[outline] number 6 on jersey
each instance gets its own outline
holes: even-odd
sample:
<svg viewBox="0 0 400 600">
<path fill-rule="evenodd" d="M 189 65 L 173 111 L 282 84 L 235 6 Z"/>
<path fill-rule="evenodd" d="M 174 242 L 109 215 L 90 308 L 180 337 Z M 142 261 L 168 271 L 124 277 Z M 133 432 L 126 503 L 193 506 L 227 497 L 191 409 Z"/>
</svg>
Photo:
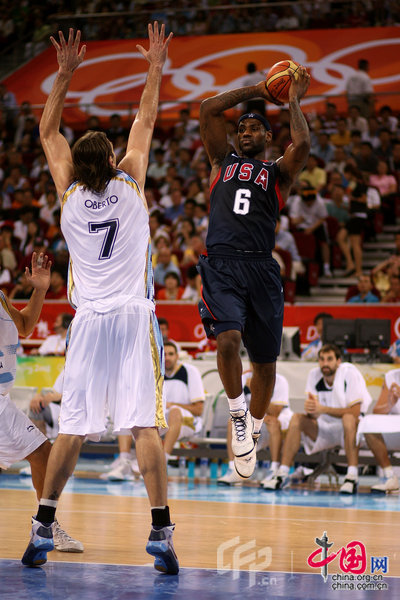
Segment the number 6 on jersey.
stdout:
<svg viewBox="0 0 400 600">
<path fill-rule="evenodd" d="M 237 214 L 245 215 L 249 213 L 250 204 L 251 190 L 242 188 L 237 190 L 235 196 L 233 211 Z"/>
</svg>

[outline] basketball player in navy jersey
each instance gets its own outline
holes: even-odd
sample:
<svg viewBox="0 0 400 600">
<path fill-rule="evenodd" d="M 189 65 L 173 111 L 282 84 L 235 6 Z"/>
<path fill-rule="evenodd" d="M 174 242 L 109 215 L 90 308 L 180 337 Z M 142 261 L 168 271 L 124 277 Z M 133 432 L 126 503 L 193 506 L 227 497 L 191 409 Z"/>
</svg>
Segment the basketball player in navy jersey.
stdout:
<svg viewBox="0 0 400 600">
<path fill-rule="evenodd" d="M 308 89 L 310 77 L 305 68 L 299 67 L 297 80 L 292 75 L 289 97 L 290 129 L 292 142 L 278 162 L 265 161 L 265 151 L 272 138 L 271 126 L 264 117 L 255 113 L 248 113 L 240 117 L 238 125 L 238 153 L 228 142 L 223 111 L 260 96 L 272 102 L 263 82 L 222 93 L 202 101 L 200 112 L 200 131 L 211 165 L 211 191 L 209 227 L 206 242 L 208 256 L 200 256 L 198 268 L 202 278 L 202 299 L 199 304 L 200 314 L 208 336 L 217 338 L 217 361 L 219 373 L 228 397 L 232 423 L 232 446 L 236 471 L 243 479 L 252 476 L 256 461 L 256 442 L 274 389 L 277 357 L 280 351 L 284 300 L 279 268 L 271 253 L 275 245 L 275 226 L 277 217 L 287 198 L 292 184 L 306 163 L 310 147 L 309 128 L 298 103 Z M 250 409 L 247 410 L 241 382 L 242 366 L 239 351 L 242 338 L 253 366 Z"/>
</svg>

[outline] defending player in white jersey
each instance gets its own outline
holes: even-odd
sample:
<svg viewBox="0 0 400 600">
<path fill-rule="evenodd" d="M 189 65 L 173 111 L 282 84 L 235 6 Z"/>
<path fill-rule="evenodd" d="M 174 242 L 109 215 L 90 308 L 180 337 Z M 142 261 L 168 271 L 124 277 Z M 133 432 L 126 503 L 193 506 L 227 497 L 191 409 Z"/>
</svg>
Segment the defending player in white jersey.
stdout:
<svg viewBox="0 0 400 600">
<path fill-rule="evenodd" d="M 80 33 L 70 29 L 68 43 L 59 32 L 59 42 L 50 38 L 57 51 L 59 69 L 40 122 L 41 140 L 62 205 L 61 227 L 70 253 L 69 297 L 77 309 L 72 326 L 66 362 L 60 420 L 60 433 L 52 449 L 38 513 L 33 523 L 31 540 L 23 558 L 24 564 L 41 564 L 47 560 L 46 552 L 53 549 L 49 525 L 53 522 L 58 499 L 69 476 L 74 470 L 84 438 L 98 439 L 105 428 L 105 413 L 110 413 L 116 433 L 130 429 L 135 437 L 138 463 L 145 482 L 152 509 L 152 527 L 146 550 L 155 557 L 154 567 L 161 572 L 176 574 L 180 568 L 172 543 L 174 526 L 171 522 L 167 502 L 167 485 L 166 464 L 158 429 L 165 426 L 162 392 L 164 367 L 162 341 L 154 311 L 150 240 L 147 205 L 143 193 L 151 141 L 157 114 L 162 71 L 171 37 L 165 38 L 165 28 L 148 25 L 149 50 L 136 46 L 149 64 L 148 74 L 137 114 L 130 131 L 126 154 L 117 167 L 113 146 L 104 133 L 89 131 L 71 149 L 59 130 L 64 102 L 73 73 L 85 58 L 86 46 L 80 48 Z"/>
<path fill-rule="evenodd" d="M 45 296 L 50 283 L 50 269 L 51 263 L 46 256 L 33 254 L 31 264 L 32 275 L 26 268 L 25 276 L 34 289 L 27 305 L 20 310 L 16 309 L 0 290 L 0 467 L 6 469 L 19 460 L 25 459 L 30 463 L 32 474 L 32 481 L 39 500 L 42 494 L 45 473 L 51 446 L 49 441 L 20 409 L 19 410 L 10 398 L 10 393 L 15 380 L 17 361 L 18 335 L 27 336 L 32 332 L 40 314 Z M 72 538 L 61 528 L 56 520 L 51 526 L 56 550 L 70 552 L 83 552 L 83 546 L 79 541 Z"/>
</svg>

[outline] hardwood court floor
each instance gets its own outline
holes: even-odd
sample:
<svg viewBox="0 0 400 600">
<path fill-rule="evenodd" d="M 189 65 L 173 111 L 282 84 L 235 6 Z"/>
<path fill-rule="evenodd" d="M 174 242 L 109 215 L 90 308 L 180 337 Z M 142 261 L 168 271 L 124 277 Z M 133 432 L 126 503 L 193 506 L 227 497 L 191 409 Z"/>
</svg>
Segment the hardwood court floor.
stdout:
<svg viewBox="0 0 400 600">
<path fill-rule="evenodd" d="M 393 511 L 384 503 L 384 510 L 358 508 L 353 507 L 309 506 L 291 505 L 287 494 L 287 504 L 274 503 L 275 494 L 268 494 L 268 503 L 206 501 L 214 492 L 211 485 L 208 494 L 206 488 L 200 500 L 195 498 L 190 500 L 175 498 L 170 500 L 171 512 L 176 523 L 174 542 L 182 567 L 218 569 L 248 568 L 251 559 L 257 571 L 316 573 L 316 569 L 307 566 L 307 557 L 318 548 L 315 542 L 326 530 L 330 542 L 334 543 L 332 552 L 353 541 L 358 541 L 365 545 L 368 557 L 389 557 L 390 576 L 400 576 L 399 546 L 400 524 L 399 499 L 393 499 Z M 149 565 L 152 559 L 144 552 L 149 530 L 149 506 L 146 498 L 126 495 L 103 495 L 91 492 L 89 482 L 87 493 L 65 492 L 60 502 L 58 516 L 62 527 L 85 544 L 84 554 L 59 553 L 55 551 L 49 554 L 49 561 L 81 563 L 101 563 L 127 565 Z M 30 517 L 36 509 L 36 499 L 34 493 L 28 490 L 0 489 L 0 559 L 20 559 L 26 547 L 30 529 Z M 330 564 L 330 572 L 339 571 L 338 560 Z"/>
</svg>

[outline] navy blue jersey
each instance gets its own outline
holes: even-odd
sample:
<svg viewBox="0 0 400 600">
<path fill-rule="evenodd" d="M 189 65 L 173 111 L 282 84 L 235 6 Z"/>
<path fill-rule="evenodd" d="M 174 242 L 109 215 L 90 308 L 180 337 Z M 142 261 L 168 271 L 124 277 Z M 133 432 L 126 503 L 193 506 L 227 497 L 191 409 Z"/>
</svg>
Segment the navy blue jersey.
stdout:
<svg viewBox="0 0 400 600">
<path fill-rule="evenodd" d="M 270 253 L 275 245 L 275 227 L 278 214 L 283 205 L 277 180 L 279 171 L 277 163 L 242 157 L 231 151 L 223 161 L 217 176 L 211 186 L 209 227 L 206 243 L 208 251 L 215 251 L 227 249 L 263 252 Z"/>
</svg>

